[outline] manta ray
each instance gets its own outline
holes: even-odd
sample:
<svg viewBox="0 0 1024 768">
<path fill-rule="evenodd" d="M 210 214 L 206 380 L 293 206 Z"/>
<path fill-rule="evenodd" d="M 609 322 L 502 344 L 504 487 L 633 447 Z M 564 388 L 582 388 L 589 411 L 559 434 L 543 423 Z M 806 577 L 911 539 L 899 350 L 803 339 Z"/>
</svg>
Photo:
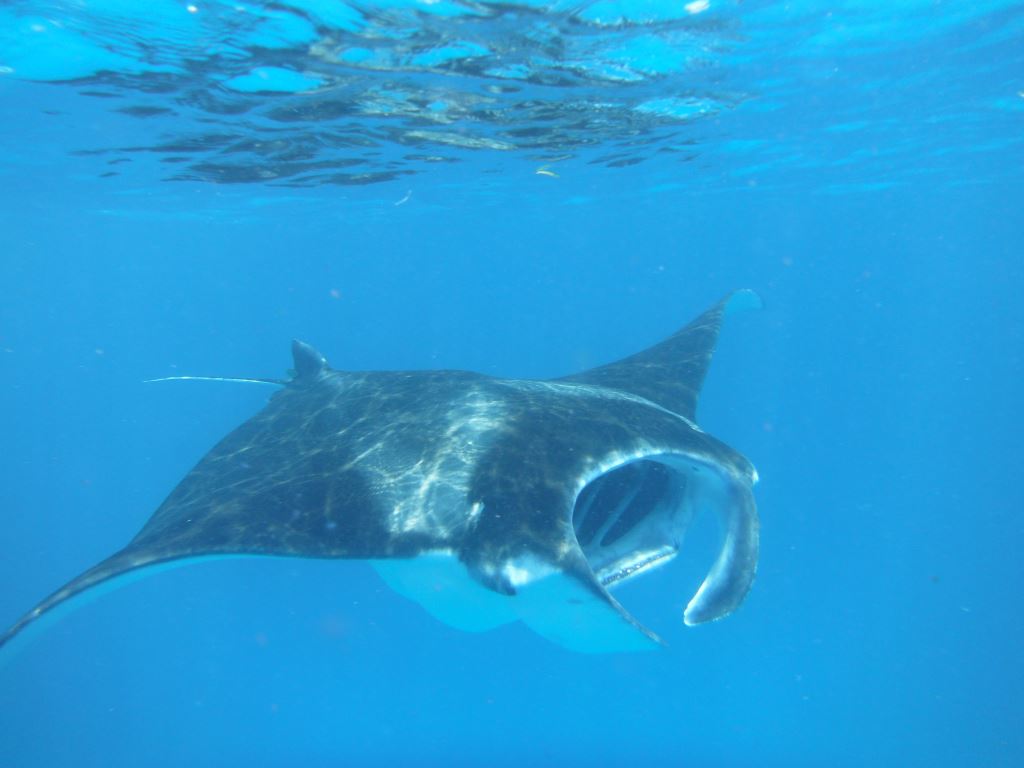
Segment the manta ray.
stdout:
<svg viewBox="0 0 1024 768">
<path fill-rule="evenodd" d="M 759 528 L 753 489 L 758 474 L 746 458 L 696 425 L 696 404 L 726 313 L 761 303 L 755 293 L 744 290 L 728 295 L 669 338 L 629 358 L 553 380 L 502 379 L 465 371 L 348 371 L 332 369 L 316 348 L 295 340 L 292 345 L 294 369 L 287 380 L 247 379 L 280 385 L 264 408 L 220 441 L 188 473 L 126 546 L 42 600 L 0 638 L 1 647 L 38 619 L 85 592 L 118 583 L 137 573 L 211 557 L 245 555 L 367 559 L 394 590 L 422 604 L 433 615 L 455 627 L 476 632 L 519 620 L 543 636 L 575 651 L 594 652 L 656 649 L 663 642 L 620 605 L 610 590 L 675 558 L 694 514 L 713 512 L 722 523 L 721 548 L 710 570 L 682 615 L 687 626 L 722 618 L 740 606 L 756 574 Z"/>
</svg>

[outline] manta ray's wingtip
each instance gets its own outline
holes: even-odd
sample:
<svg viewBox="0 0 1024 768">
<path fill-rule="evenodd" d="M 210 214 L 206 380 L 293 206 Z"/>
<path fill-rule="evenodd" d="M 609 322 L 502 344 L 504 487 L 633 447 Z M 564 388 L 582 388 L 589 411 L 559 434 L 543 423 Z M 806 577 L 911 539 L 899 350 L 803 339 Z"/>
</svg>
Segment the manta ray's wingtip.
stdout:
<svg viewBox="0 0 1024 768">
<path fill-rule="evenodd" d="M 4 667 L 48 627 L 58 622 L 64 617 L 108 591 L 127 583 L 138 576 L 140 572 L 151 573 L 161 569 L 152 566 L 174 567 L 186 561 L 173 558 L 162 561 L 156 557 L 146 557 L 125 548 L 87 570 L 62 586 L 39 603 L 0 634 L 0 668 Z"/>
<path fill-rule="evenodd" d="M 744 288 L 732 292 L 725 297 L 722 301 L 724 308 L 725 314 L 730 315 L 739 312 L 751 310 L 760 310 L 764 308 L 764 300 L 757 292 L 752 289 Z"/>
</svg>

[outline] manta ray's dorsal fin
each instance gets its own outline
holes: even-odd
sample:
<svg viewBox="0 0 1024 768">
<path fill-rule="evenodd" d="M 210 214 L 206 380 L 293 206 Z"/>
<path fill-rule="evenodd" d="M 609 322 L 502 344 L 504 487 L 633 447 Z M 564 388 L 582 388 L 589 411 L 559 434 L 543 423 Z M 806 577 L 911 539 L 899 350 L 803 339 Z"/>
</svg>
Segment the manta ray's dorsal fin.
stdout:
<svg viewBox="0 0 1024 768">
<path fill-rule="evenodd" d="M 314 378 L 329 368 L 326 358 L 310 344 L 294 339 L 292 343 L 292 350 L 295 378 L 304 380 Z"/>
<path fill-rule="evenodd" d="M 690 323 L 663 341 L 643 351 L 618 361 L 556 380 L 562 382 L 591 384 L 625 391 L 645 398 L 693 421 L 695 416 L 698 397 L 716 345 L 722 320 L 725 315 L 734 311 L 751 308 L 761 308 L 762 302 L 759 296 L 751 290 L 740 290 L 729 294 Z"/>
</svg>

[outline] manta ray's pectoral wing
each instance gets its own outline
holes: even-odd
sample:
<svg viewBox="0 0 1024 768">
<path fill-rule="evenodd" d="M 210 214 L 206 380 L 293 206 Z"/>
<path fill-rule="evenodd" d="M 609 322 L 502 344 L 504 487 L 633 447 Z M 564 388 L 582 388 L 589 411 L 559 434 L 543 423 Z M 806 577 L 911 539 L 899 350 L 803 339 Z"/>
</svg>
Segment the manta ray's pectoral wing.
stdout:
<svg viewBox="0 0 1024 768">
<path fill-rule="evenodd" d="M 87 600 L 73 600 L 86 591 L 93 597 L 145 570 L 147 574 L 201 557 L 247 555 L 323 557 L 356 557 L 382 554 L 374 544 L 380 533 L 377 498 L 356 468 L 346 468 L 354 459 L 343 443 L 323 439 L 337 428 L 309 394 L 321 375 L 329 371 L 325 358 L 309 345 L 296 341 L 292 348 L 295 371 L 290 381 L 258 380 L 283 386 L 264 409 L 221 440 L 182 480 L 128 545 L 67 583 L 37 605 L 0 636 L 1 648 L 31 625 L 40 626 L 43 616 L 52 619 Z"/>
</svg>

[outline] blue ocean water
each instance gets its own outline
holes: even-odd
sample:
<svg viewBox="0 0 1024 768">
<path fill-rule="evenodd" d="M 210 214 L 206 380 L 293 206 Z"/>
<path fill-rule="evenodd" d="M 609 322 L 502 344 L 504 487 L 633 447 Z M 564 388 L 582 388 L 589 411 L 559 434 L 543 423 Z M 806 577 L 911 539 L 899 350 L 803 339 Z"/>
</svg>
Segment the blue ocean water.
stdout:
<svg viewBox="0 0 1024 768">
<path fill-rule="evenodd" d="M 663 338 L 735 287 L 757 289 L 766 309 L 728 319 L 699 407 L 700 425 L 747 455 L 760 470 L 761 560 L 755 587 L 737 613 L 712 625 L 684 628 L 680 613 L 710 562 L 714 523 L 703 521 L 676 564 L 623 587 L 622 602 L 666 639 L 668 648 L 648 654 L 581 655 L 547 642 L 518 623 L 478 635 L 451 629 L 387 588 L 365 563 L 282 559 L 213 561 L 161 574 L 101 597 L 56 624 L 0 669 L 0 766 L 633 765 L 640 762 L 693 766 L 1024 765 L 1024 624 L 1012 595 L 1023 577 L 1018 463 L 1023 337 L 1024 8 L 1018 3 L 846 2 L 414 2 L 19 2 L 0 7 L 0 392 L 0 586 L 0 624 L 9 625 L 50 591 L 124 544 L 204 452 L 268 400 L 260 385 L 142 382 L 170 374 L 281 377 L 295 336 L 315 343 L 338 369 L 462 369 L 510 377 L 552 378 L 627 355 Z"/>
</svg>

